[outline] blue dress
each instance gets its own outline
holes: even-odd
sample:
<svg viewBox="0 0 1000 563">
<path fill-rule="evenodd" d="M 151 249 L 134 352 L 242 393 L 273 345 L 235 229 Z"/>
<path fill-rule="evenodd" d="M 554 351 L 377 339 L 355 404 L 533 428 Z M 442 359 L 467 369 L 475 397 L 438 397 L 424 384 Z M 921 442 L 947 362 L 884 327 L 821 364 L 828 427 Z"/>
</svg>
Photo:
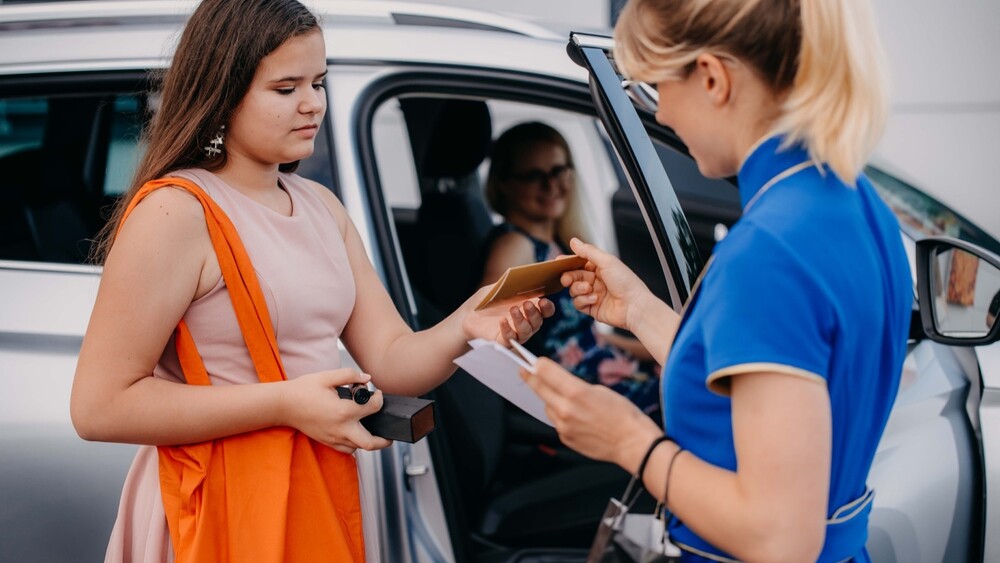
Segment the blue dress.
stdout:
<svg viewBox="0 0 1000 563">
<path fill-rule="evenodd" d="M 760 143 L 743 165 L 738 176 L 744 215 L 715 248 L 713 258 L 683 317 L 664 370 L 665 429 L 679 444 L 706 462 L 735 472 L 736 464 L 728 386 L 731 377 L 754 372 L 777 372 L 812 380 L 827 387 L 832 413 L 832 452 L 826 541 L 818 561 L 868 560 L 865 544 L 873 494 L 865 483 L 897 391 L 905 353 L 914 290 L 897 220 L 863 175 L 853 187 L 842 183 L 828 167 L 817 167 L 802 147 L 781 148 L 781 136 Z M 671 539 L 685 550 L 685 560 L 727 561 L 729 557 L 674 518 L 669 525 Z"/>
<path fill-rule="evenodd" d="M 609 387 L 629 399 L 648 415 L 658 418 L 660 413 L 659 366 L 653 361 L 640 361 L 627 352 L 601 340 L 597 333 L 594 318 L 575 309 L 568 288 L 548 297 L 555 305 L 555 314 L 544 321 L 539 331 L 526 343 L 526 347 L 536 355 L 549 357 L 579 377 L 590 383 L 599 383 Z M 487 238 L 485 256 L 489 256 L 489 252 L 495 240 L 504 234 L 514 232 L 521 234 L 531 241 L 534 247 L 536 262 L 552 259 L 561 254 L 573 254 L 562 243 L 552 244 L 533 237 L 525 231 L 509 223 L 504 223 L 494 227 Z"/>
</svg>

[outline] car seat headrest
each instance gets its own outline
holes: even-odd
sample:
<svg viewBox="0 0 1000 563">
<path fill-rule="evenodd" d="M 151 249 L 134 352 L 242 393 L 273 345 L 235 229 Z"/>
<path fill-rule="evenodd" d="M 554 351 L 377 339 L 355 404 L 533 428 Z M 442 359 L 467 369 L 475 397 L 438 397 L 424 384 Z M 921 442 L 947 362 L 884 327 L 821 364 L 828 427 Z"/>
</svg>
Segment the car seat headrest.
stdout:
<svg viewBox="0 0 1000 563">
<path fill-rule="evenodd" d="M 488 107 L 485 102 L 476 100 L 429 98 L 401 98 L 400 102 L 406 121 L 419 175 L 425 178 L 461 178 L 475 171 L 489 154 L 492 136 L 492 125 Z"/>
<path fill-rule="evenodd" d="M 52 98 L 49 102 L 48 113 L 41 148 L 43 167 L 39 172 L 41 181 L 36 183 L 27 200 L 42 203 L 78 196 L 85 187 L 84 173 L 89 149 L 95 143 L 96 123 L 98 113 L 103 101 L 100 97 L 84 97 L 80 98 Z"/>
</svg>

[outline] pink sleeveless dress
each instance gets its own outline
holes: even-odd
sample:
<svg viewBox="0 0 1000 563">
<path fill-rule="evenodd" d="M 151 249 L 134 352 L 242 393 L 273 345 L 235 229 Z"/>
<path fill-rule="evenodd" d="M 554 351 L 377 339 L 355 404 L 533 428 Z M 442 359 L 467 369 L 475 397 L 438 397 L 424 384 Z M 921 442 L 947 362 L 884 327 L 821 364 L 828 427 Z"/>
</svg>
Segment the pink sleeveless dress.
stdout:
<svg viewBox="0 0 1000 563">
<path fill-rule="evenodd" d="M 194 181 L 224 210 L 236 228 L 252 261 L 267 302 L 281 356 L 289 378 L 342 366 L 337 343 L 354 307 L 356 288 L 339 226 L 321 197 L 298 175 L 281 174 L 278 178 L 292 200 L 292 214 L 286 217 L 240 193 L 212 173 L 197 168 L 169 174 Z M 117 518 L 106 555 L 106 562 L 169 562 L 174 560 L 160 493 L 157 450 L 152 446 L 141 446 L 126 477 Z M 244 342 L 224 282 L 220 282 L 205 295 L 191 303 L 184 316 L 214 386 L 259 382 Z M 184 382 L 172 337 L 152 375 L 179 383 Z"/>
</svg>

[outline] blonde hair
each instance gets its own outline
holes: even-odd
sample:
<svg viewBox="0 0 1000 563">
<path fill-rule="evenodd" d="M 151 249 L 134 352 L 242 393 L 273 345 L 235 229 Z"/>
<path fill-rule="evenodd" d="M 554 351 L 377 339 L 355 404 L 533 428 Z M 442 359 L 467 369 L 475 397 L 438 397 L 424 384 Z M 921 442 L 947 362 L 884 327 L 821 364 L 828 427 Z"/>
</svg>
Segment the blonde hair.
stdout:
<svg viewBox="0 0 1000 563">
<path fill-rule="evenodd" d="M 868 0 L 630 0 L 621 14 L 614 32 L 615 41 L 614 56 L 620 70 L 631 78 L 653 83 L 687 76 L 693 70 L 696 57 L 708 52 L 732 56 L 751 66 L 782 102 L 782 111 L 774 130 L 787 136 L 785 145 L 803 143 L 813 160 L 827 164 L 840 179 L 853 185 L 882 133 L 888 110 L 888 101 L 884 57 L 874 24 L 874 17 Z"/>
<path fill-rule="evenodd" d="M 584 218 L 584 212 L 579 193 L 573 156 L 567 141 L 555 128 L 540 122 L 526 122 L 511 127 L 498 137 L 492 146 L 490 166 L 487 178 L 485 193 L 486 200 L 497 213 L 506 216 L 508 209 L 507 192 L 502 188 L 525 152 L 532 149 L 538 144 L 549 144 L 559 147 L 565 152 L 567 165 L 572 169 L 571 187 L 568 192 L 566 212 L 556 221 L 555 230 L 559 240 L 566 244 L 574 237 L 584 240 L 591 240 Z"/>
</svg>

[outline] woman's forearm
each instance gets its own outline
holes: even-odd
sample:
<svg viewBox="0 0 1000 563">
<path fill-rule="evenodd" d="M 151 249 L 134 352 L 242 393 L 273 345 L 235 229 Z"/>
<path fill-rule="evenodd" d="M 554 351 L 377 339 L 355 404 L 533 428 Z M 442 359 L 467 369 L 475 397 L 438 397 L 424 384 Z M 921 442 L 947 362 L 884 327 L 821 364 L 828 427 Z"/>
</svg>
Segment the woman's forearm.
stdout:
<svg viewBox="0 0 1000 563">
<path fill-rule="evenodd" d="M 174 445 L 199 442 L 285 424 L 283 392 L 286 382 L 261 384 L 199 386 L 175 383 L 150 376 L 142 378 L 123 390 L 106 397 L 75 397 L 71 404 L 72 420 L 80 436 L 88 440 L 156 445 Z"/>
<path fill-rule="evenodd" d="M 626 328 L 635 335 L 656 362 L 664 365 L 679 324 L 680 316 L 666 304 L 648 291 L 641 302 L 631 306 Z"/>
<path fill-rule="evenodd" d="M 454 313 L 433 327 L 422 331 L 402 333 L 392 341 L 382 356 L 377 371 L 371 374 L 375 385 L 387 393 L 409 396 L 423 395 L 438 386 L 454 373 L 456 367 L 454 359 L 466 352 L 469 348 L 462 326 L 461 319 Z"/>
<path fill-rule="evenodd" d="M 653 453 L 644 472 L 644 484 L 651 495 L 661 501 L 666 498 L 669 510 L 694 532 L 711 544 L 743 561 L 804 561 L 816 559 L 823 544 L 826 523 L 820 518 L 813 518 L 814 522 L 790 509 L 786 500 L 772 495 L 754 495 L 752 486 L 741 482 L 738 474 L 707 463 L 685 451 L 669 466 L 673 457 L 678 455 L 679 446 L 669 441 L 660 445 Z M 631 460 L 622 464 L 628 470 L 634 472 L 644 452 L 636 451 L 622 454 Z"/>
<path fill-rule="evenodd" d="M 601 334 L 601 338 L 607 342 L 627 352 L 640 361 L 657 361 L 652 355 L 638 339 L 612 332 Z"/>
</svg>

